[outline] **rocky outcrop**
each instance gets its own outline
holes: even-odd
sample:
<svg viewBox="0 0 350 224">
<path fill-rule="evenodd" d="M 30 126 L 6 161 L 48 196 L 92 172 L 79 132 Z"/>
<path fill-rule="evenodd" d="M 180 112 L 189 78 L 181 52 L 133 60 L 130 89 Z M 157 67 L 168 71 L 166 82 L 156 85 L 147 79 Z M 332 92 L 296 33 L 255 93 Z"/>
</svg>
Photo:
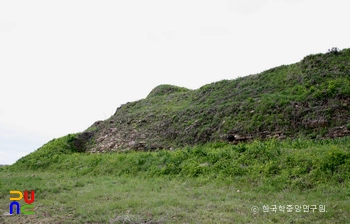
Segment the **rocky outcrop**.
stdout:
<svg viewBox="0 0 350 224">
<path fill-rule="evenodd" d="M 335 138 L 347 136 L 350 136 L 350 130 L 345 126 L 338 126 L 340 127 L 331 128 L 328 133 L 327 133 L 325 137 L 331 138 Z"/>
<path fill-rule="evenodd" d="M 270 139 L 274 138 L 278 139 L 282 139 L 286 138 L 286 134 L 285 136 L 281 131 L 272 132 L 266 131 L 264 131 L 255 136 L 249 135 L 231 134 L 227 135 L 226 140 L 232 143 L 233 144 L 237 144 L 241 142 L 248 142 L 254 139 L 258 139 L 256 138 L 263 139 Z"/>
</svg>

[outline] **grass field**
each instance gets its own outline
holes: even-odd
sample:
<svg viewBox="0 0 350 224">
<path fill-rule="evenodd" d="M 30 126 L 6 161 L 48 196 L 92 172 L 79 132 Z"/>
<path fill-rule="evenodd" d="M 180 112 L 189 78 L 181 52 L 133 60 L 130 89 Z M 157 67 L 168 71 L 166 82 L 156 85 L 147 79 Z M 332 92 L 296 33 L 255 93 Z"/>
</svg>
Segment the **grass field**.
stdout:
<svg viewBox="0 0 350 224">
<path fill-rule="evenodd" d="M 4 216 L 0 218 L 0 223 L 347 223 L 350 215 L 350 197 L 349 186 L 344 185 L 336 186 L 320 186 L 310 190 L 276 191 L 260 191 L 246 184 L 240 184 L 239 179 L 212 180 L 204 178 L 144 178 L 101 176 L 96 177 L 90 176 L 79 177 L 65 173 L 35 172 L 35 178 L 31 172 L 1 172 L 1 178 L 4 184 L 1 189 L 35 189 L 35 215 L 22 215 Z M 9 192 L 2 192 L 0 212 L 4 214 L 9 211 Z M 316 205 L 318 209 L 313 212 L 295 211 L 295 205 Z M 282 212 L 278 208 L 276 214 L 271 210 L 273 205 L 293 205 L 293 212 Z M 263 205 L 271 206 L 268 213 L 263 211 Z M 325 205 L 326 212 L 320 212 L 319 205 Z M 259 207 L 259 212 L 255 213 L 251 210 L 253 206 Z M 22 199 L 21 204 L 25 204 Z"/>
<path fill-rule="evenodd" d="M 51 141 L 51 142 L 9 167 L 0 168 L 0 214 L 0 223 L 348 223 L 350 215 L 350 138 L 327 140 L 296 140 L 256 142 L 247 144 L 233 145 L 218 143 L 170 151 L 116 153 L 112 154 L 87 154 L 70 152 L 64 149 L 66 137 Z M 35 190 L 35 215 L 9 215 L 10 190 L 21 190 Z M 286 211 L 289 204 L 294 209 L 290 212 Z M 320 205 L 325 205 L 325 213 L 320 210 Z M 296 206 L 301 206 L 301 212 L 296 212 Z M 264 212 L 264 206 L 269 206 L 268 212 Z M 272 211 L 275 204 L 278 211 Z M 285 206 L 284 213 L 279 206 Z M 305 206 L 310 206 L 308 213 Z M 24 204 L 23 198 L 20 204 Z"/>
</svg>

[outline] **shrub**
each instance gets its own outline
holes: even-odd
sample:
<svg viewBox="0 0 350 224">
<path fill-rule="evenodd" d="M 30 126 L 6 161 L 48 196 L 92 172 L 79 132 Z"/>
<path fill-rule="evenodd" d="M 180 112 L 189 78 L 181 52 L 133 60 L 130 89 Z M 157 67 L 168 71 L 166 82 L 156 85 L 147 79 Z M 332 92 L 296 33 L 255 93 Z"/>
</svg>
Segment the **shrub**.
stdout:
<svg viewBox="0 0 350 224">
<path fill-rule="evenodd" d="M 341 150 L 337 149 L 331 149 L 323 158 L 320 165 L 322 170 L 327 171 L 331 171 L 332 175 L 337 171 L 338 167 L 344 164 L 345 164 L 346 160 L 350 158 L 350 154 Z"/>
<path fill-rule="evenodd" d="M 332 47 L 331 49 L 328 49 L 328 53 L 331 54 L 339 54 L 340 53 L 340 49 L 336 47 Z"/>
</svg>

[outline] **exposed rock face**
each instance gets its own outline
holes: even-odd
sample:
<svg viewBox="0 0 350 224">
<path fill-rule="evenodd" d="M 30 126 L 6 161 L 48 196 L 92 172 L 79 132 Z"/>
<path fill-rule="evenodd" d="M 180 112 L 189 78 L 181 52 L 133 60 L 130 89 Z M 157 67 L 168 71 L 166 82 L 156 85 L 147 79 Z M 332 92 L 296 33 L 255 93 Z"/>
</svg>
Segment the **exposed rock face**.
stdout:
<svg viewBox="0 0 350 224">
<path fill-rule="evenodd" d="M 226 139 L 230 142 L 234 144 L 237 144 L 241 142 L 248 142 L 255 138 L 250 135 L 249 135 L 229 134 Z M 270 139 L 274 138 L 278 139 L 282 139 L 286 138 L 286 135 L 285 135 L 280 131 L 271 132 L 267 131 L 265 131 L 258 134 L 260 135 L 256 136 L 254 137 L 256 138 L 263 139 Z"/>
<path fill-rule="evenodd" d="M 86 150 L 86 146 L 90 139 L 93 137 L 94 133 L 95 132 L 84 132 L 82 133 L 77 135 L 77 136 L 74 142 L 74 147 L 80 152 L 84 152 Z"/>
<path fill-rule="evenodd" d="M 77 135 L 74 141 L 74 146 L 77 150 L 79 152 L 84 152 L 87 150 L 87 146 L 89 142 L 95 134 L 98 129 L 101 128 L 101 123 L 102 125 L 103 121 L 96 121 L 89 129 Z"/>
<path fill-rule="evenodd" d="M 343 137 L 346 136 L 350 136 L 350 130 L 345 126 L 338 126 L 340 127 L 331 128 L 327 134 L 326 137 L 333 138 Z"/>
<path fill-rule="evenodd" d="M 174 112 L 165 114 L 152 112 L 148 114 L 146 112 L 142 113 L 128 113 L 129 110 L 142 104 L 142 100 L 137 102 L 129 103 L 118 108 L 114 116 L 103 122 L 99 121 L 92 125 L 89 129 L 78 136 L 75 144 L 80 150 L 95 153 L 100 153 L 113 151 L 140 150 L 170 149 L 187 145 L 202 144 L 211 141 L 226 141 L 235 144 L 242 142 L 248 142 L 254 139 L 272 139 L 270 138 L 282 139 L 295 136 L 290 130 L 295 128 L 298 131 L 316 131 L 322 128 L 326 128 L 330 131 L 323 137 L 330 138 L 350 136 L 350 132 L 345 125 L 340 126 L 330 127 L 332 120 L 325 121 L 321 119 L 309 120 L 300 118 L 293 126 L 288 126 L 280 127 L 282 130 L 266 131 L 254 131 L 250 133 L 239 127 L 232 127 L 228 134 L 222 129 L 227 122 L 223 121 L 209 125 L 198 115 L 191 115 L 193 122 L 180 126 L 186 122 Z M 344 115 L 345 111 L 337 112 L 337 119 L 342 116 L 341 122 L 347 122 L 350 118 L 349 114 Z M 303 105 L 301 104 L 295 109 L 300 111 Z M 304 117 L 310 116 L 305 112 Z M 309 111 L 306 107 L 303 111 Z"/>
</svg>

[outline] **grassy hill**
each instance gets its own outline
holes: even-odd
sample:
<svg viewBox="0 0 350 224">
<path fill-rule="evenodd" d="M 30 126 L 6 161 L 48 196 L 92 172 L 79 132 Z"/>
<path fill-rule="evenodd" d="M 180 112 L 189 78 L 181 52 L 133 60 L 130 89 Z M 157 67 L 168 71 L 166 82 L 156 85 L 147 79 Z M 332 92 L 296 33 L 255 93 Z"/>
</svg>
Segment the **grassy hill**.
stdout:
<svg viewBox="0 0 350 224">
<path fill-rule="evenodd" d="M 224 163 L 220 167 L 230 167 L 233 160 L 244 157 L 244 161 L 237 160 L 237 168 L 235 173 L 245 172 L 249 169 L 243 168 L 252 161 L 264 168 L 267 160 L 276 157 L 273 167 L 284 167 L 283 161 L 288 160 L 285 156 L 289 154 L 288 148 L 305 148 L 324 144 L 322 139 L 349 136 L 350 130 L 350 49 L 334 50 L 327 53 L 307 56 L 299 63 L 277 67 L 258 74 L 232 80 L 225 80 L 206 85 L 196 90 L 191 90 L 170 85 L 161 85 L 153 89 L 145 99 L 121 105 L 112 117 L 104 121 L 98 121 L 82 133 L 72 134 L 50 141 L 38 150 L 22 158 L 13 165 L 11 169 L 65 169 L 82 169 L 84 173 L 113 172 L 119 170 L 121 174 L 136 173 L 142 169 L 153 174 L 188 174 L 196 176 L 206 169 L 206 165 L 198 166 L 202 164 L 214 165 Z M 110 167 L 107 162 L 99 171 L 93 171 L 102 157 L 87 156 L 86 171 L 81 161 L 86 160 L 81 155 L 74 157 L 75 153 L 86 152 L 98 153 L 103 152 L 128 152 L 130 151 L 157 151 L 151 156 L 134 154 L 117 155 L 122 159 L 124 155 L 131 160 L 122 160 Z M 345 149 L 349 143 L 345 139 L 345 143 L 334 148 L 336 157 L 336 166 L 345 164 L 349 154 Z M 313 158 L 303 169 L 308 170 L 322 169 L 318 165 L 325 161 L 323 153 L 327 153 L 327 149 Z M 230 169 L 216 169 L 210 168 L 213 175 L 223 172 L 232 176 Z M 275 146 L 275 139 L 286 139 L 288 143 L 285 147 Z M 162 150 L 174 151 L 174 149 L 184 149 L 179 152 L 162 155 Z M 251 146 L 254 155 L 239 156 L 234 153 L 248 153 Z M 163 167 L 170 160 L 174 165 L 171 171 Z M 252 142 L 252 145 L 239 144 L 236 148 L 231 145 Z M 213 162 L 206 157 L 213 152 Z M 312 144 L 299 141 L 316 140 Z M 215 151 L 216 148 L 225 149 L 219 153 Z M 259 140 L 271 140 L 264 144 Z M 299 153 L 292 155 L 299 159 Z M 158 168 L 151 169 L 147 169 L 154 166 Z M 329 168 L 333 172 L 336 168 Z M 344 168 L 342 175 L 346 173 Z"/>
<path fill-rule="evenodd" d="M 102 152 L 113 151 L 123 151 L 129 149 L 144 150 L 167 149 L 216 141 L 237 142 L 255 139 L 295 137 L 305 137 L 318 139 L 345 136 L 350 134 L 350 49 L 345 49 L 341 51 L 334 50 L 324 54 L 309 55 L 297 63 L 273 68 L 258 74 L 231 80 L 224 80 L 206 85 L 194 90 L 168 85 L 161 85 L 154 88 L 146 98 L 138 101 L 126 103 L 119 108 L 112 117 L 104 121 L 98 121 L 84 132 L 78 135 L 76 145 L 80 151 Z"/>
<path fill-rule="evenodd" d="M 34 152 L 21 158 L 13 165 L 0 168 L 0 200 L 8 200 L 10 190 L 35 189 L 35 215 L 8 215 L 8 204 L 0 205 L 0 223 L 7 223 L 234 223 L 347 223 L 350 209 L 350 112 L 350 49 L 333 50 L 328 53 L 307 56 L 299 63 L 277 67 L 255 75 L 212 83 L 195 90 L 169 85 L 161 85 L 153 89 L 145 99 L 124 104 L 106 121 L 98 121 L 81 133 L 71 134 L 52 140 Z M 277 204 L 282 206 L 291 205 L 324 205 L 327 212 L 263 212 L 264 206 Z"/>
</svg>

